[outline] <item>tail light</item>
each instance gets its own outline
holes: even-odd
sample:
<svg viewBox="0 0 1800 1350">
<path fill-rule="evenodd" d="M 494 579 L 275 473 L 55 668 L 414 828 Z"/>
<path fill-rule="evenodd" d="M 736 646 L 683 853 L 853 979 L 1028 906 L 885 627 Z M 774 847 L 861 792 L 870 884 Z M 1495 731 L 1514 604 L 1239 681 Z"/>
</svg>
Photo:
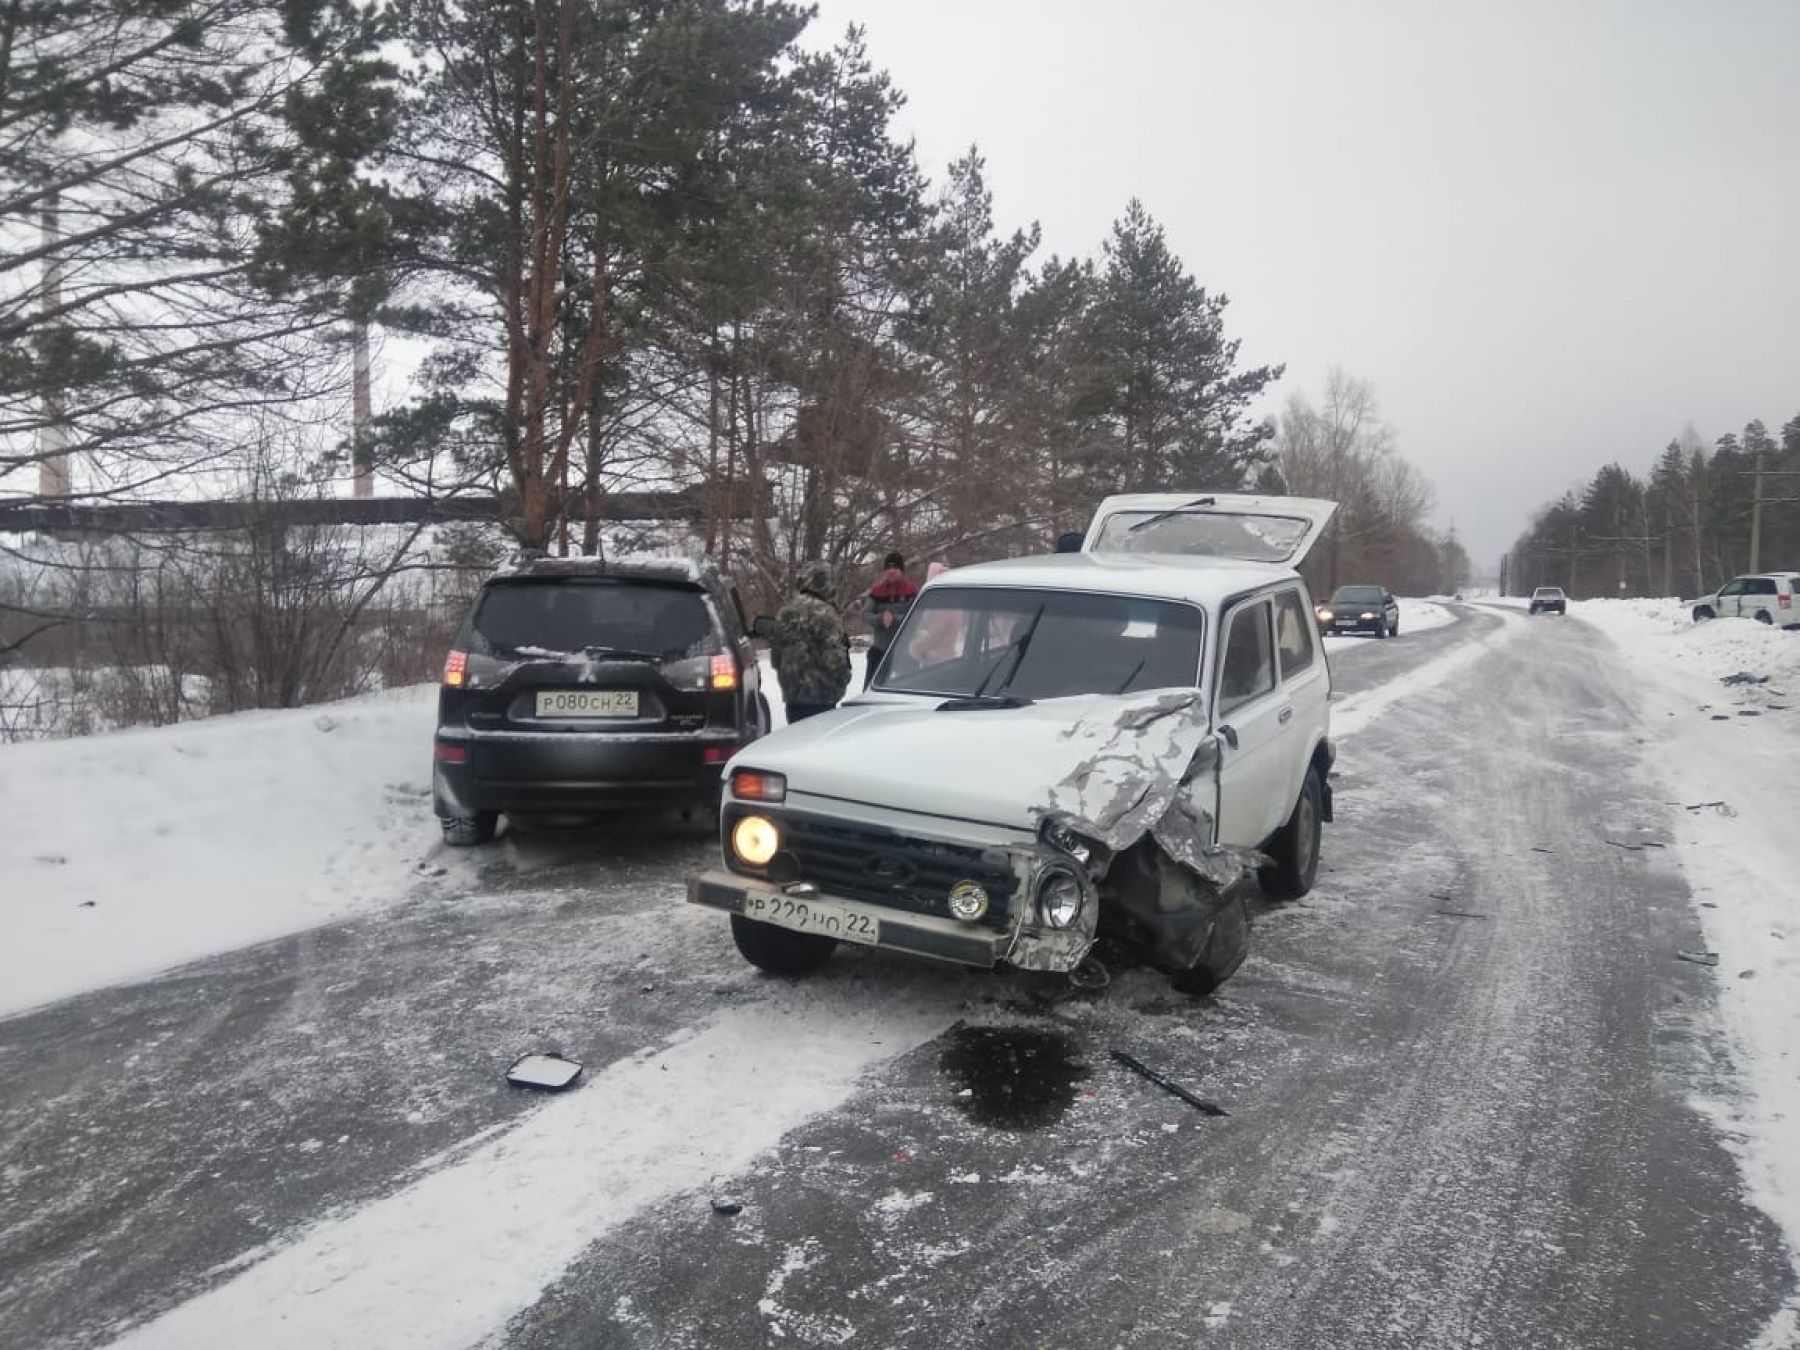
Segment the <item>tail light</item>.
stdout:
<svg viewBox="0 0 1800 1350">
<path fill-rule="evenodd" d="M 453 650 L 447 655 L 443 669 L 442 682 L 447 687 L 461 687 L 465 684 L 468 660 L 468 653 Z"/>
<path fill-rule="evenodd" d="M 1781 609 L 1790 609 L 1792 598 L 1790 594 L 1784 593 L 1778 596 L 1778 604 Z"/>
<path fill-rule="evenodd" d="M 466 745 L 438 742 L 435 748 L 435 757 L 437 762 L 446 764 L 459 765 L 467 763 L 468 751 Z"/>
<path fill-rule="evenodd" d="M 703 749 L 702 756 L 702 762 L 707 765 L 719 765 L 727 762 L 735 750 L 736 746 L 708 746 Z"/>
<path fill-rule="evenodd" d="M 728 653 L 722 653 L 712 656 L 710 664 L 710 687 L 715 690 L 731 690 L 737 687 L 739 680 L 739 669 L 735 657 Z"/>
</svg>

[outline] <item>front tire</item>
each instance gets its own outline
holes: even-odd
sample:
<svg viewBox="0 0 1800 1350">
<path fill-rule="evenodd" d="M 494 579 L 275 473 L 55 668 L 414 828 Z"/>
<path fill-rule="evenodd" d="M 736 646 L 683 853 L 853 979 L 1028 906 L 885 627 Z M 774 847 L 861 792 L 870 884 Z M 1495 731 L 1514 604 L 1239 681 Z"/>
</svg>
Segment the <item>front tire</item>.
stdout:
<svg viewBox="0 0 1800 1350">
<path fill-rule="evenodd" d="M 1700 606 L 1693 609 L 1692 617 L 1695 622 L 1702 622 L 1711 620 L 1715 618 L 1715 611 L 1709 606 Z"/>
<path fill-rule="evenodd" d="M 1196 998 L 1210 997 L 1241 965 L 1248 953 L 1250 919 L 1242 893 L 1235 889 L 1225 897 L 1225 903 L 1218 913 L 1204 955 L 1194 966 L 1169 976 L 1170 986 L 1178 992 Z"/>
<path fill-rule="evenodd" d="M 1273 862 L 1259 871 L 1259 878 L 1266 894 L 1275 899 L 1286 900 L 1298 899 L 1310 891 L 1316 878 L 1323 819 L 1323 792 L 1317 768 L 1308 768 L 1299 798 L 1287 824 L 1282 828 L 1268 852 Z"/>
<path fill-rule="evenodd" d="M 771 974 L 791 978 L 803 976 L 820 968 L 829 960 L 837 945 L 837 939 L 814 934 L 799 933 L 733 914 L 731 918 L 732 935 L 739 952 L 749 963 Z"/>
<path fill-rule="evenodd" d="M 453 847 L 473 847 L 488 843 L 495 837 L 498 821 L 498 814 L 494 812 L 478 812 L 471 816 L 463 817 L 439 817 L 445 843 Z"/>
</svg>

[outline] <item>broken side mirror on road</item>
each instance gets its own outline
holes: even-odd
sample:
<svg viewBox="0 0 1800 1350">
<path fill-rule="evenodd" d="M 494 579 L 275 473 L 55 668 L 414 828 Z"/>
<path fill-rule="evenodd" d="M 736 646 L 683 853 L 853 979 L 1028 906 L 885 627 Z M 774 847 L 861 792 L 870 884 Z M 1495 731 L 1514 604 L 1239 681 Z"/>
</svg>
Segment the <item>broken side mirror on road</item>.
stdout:
<svg viewBox="0 0 1800 1350">
<path fill-rule="evenodd" d="M 561 1091 L 571 1086 L 582 1072 L 582 1064 L 552 1052 L 527 1054 L 519 1058 L 507 1069 L 506 1080 L 510 1085 L 545 1091 Z"/>
</svg>

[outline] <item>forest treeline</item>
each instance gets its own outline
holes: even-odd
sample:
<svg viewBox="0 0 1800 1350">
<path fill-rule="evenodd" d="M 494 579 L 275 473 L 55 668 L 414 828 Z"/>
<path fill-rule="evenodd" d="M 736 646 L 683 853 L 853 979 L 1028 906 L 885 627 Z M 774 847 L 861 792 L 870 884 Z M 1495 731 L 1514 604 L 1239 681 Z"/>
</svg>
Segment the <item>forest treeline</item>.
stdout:
<svg viewBox="0 0 1800 1350">
<path fill-rule="evenodd" d="M 1669 443 L 1643 477 L 1614 462 L 1600 469 L 1589 483 L 1542 508 L 1508 555 L 1509 589 L 1520 594 L 1541 585 L 1558 585 L 1574 597 L 1703 595 L 1743 572 L 1800 569 L 1800 414 L 1773 435 L 1759 419 L 1707 446 L 1691 427 Z M 1759 469 L 1763 502 L 1759 513 L 1756 504 Z"/>
<path fill-rule="evenodd" d="M 409 492 L 500 491 L 517 541 L 554 551 L 598 548 L 603 494 L 632 486 L 699 486 L 701 545 L 726 565 L 774 587 L 803 556 L 857 568 L 889 546 L 953 562 L 1040 549 L 1115 489 L 1271 487 L 1332 493 L 1348 503 L 1328 566 L 1441 590 L 1445 550 L 1422 524 L 1430 494 L 1369 424 L 1341 418 L 1339 378 L 1319 411 L 1297 399 L 1277 422 L 1251 411 L 1282 367 L 1246 364 L 1225 326 L 1227 296 L 1200 284 L 1144 204 L 1130 200 L 1091 257 L 1045 256 L 1037 228 L 1006 231 L 995 222 L 984 159 L 973 148 L 933 185 L 893 126 L 903 95 L 872 63 L 858 29 L 825 49 L 803 41 L 811 11 L 779 0 L 280 0 L 69 1 L 0 9 L 0 457 L 8 491 L 105 500 L 253 481 L 320 486 L 358 466 Z M 418 366 L 407 392 L 348 440 L 352 369 L 371 332 Z"/>
</svg>

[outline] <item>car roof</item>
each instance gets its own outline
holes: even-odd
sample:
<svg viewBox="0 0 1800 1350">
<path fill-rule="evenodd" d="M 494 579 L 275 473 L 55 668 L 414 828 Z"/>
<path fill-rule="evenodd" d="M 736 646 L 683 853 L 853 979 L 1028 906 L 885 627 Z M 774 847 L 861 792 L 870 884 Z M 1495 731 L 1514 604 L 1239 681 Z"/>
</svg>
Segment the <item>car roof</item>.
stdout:
<svg viewBox="0 0 1800 1350">
<path fill-rule="evenodd" d="M 965 586 L 1053 589 L 1132 595 L 1213 604 L 1244 592 L 1299 578 L 1287 564 L 1258 564 L 1199 556 L 1138 553 L 1082 553 L 1025 557 L 955 568 L 930 582 L 926 589 Z"/>
<path fill-rule="evenodd" d="M 538 578 L 578 577 L 639 579 L 683 583 L 699 587 L 714 588 L 721 584 L 722 579 L 716 568 L 706 559 L 681 556 L 630 554 L 605 558 L 589 555 L 561 557 L 518 556 L 497 570 L 488 580 L 501 582 Z"/>
</svg>

